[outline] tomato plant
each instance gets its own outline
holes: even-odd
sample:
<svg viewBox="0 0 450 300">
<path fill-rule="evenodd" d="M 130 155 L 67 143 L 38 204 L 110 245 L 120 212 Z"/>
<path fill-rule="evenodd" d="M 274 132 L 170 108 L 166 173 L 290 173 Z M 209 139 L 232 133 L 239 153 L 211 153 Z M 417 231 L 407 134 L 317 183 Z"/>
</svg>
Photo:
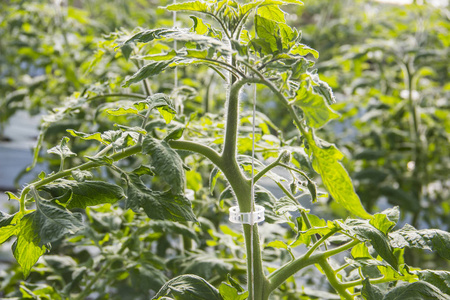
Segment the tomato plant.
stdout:
<svg viewBox="0 0 450 300">
<path fill-rule="evenodd" d="M 113 79 L 121 85 L 75 93 L 61 107 L 55 108 L 44 118 L 44 128 L 63 127 L 68 134 L 46 152 L 59 165 L 51 174 L 42 172 L 37 180 L 26 185 L 18 194 L 8 193 L 9 197 L 20 202 L 19 210 L 12 214 L 1 213 L 0 223 L 1 243 L 14 236 L 13 253 L 27 278 L 41 255 L 58 275 L 58 283 L 71 282 L 63 289 L 26 285 L 21 286 L 21 295 L 82 299 L 92 295 L 97 284 L 104 281 L 95 291 L 108 298 L 110 282 L 128 279 L 155 299 L 267 299 L 273 295 L 293 298 L 299 291 L 288 291 L 292 276 L 310 266 L 315 266 L 341 299 L 395 299 L 399 297 L 448 299 L 450 272 L 417 268 L 404 263 L 403 248 L 416 248 L 434 251 L 446 259 L 450 259 L 450 233 L 437 229 L 417 229 L 408 224 L 396 230 L 400 209 L 394 207 L 372 214 L 365 210 L 341 161 L 345 157 L 335 145 L 319 137 L 321 129 L 340 115 L 332 109 L 335 97 L 329 85 L 321 79 L 314 67 L 320 53 L 302 42 L 302 33 L 287 24 L 282 5 L 303 5 L 297 0 L 265 0 L 243 3 L 229 1 L 193 1 L 168 5 L 166 11 L 194 13 L 192 28 L 137 29 L 133 32 L 118 31 L 108 36 L 99 56 L 91 64 L 92 69 L 102 62 L 102 56 L 107 55 L 122 74 Z M 63 263 L 44 255 L 56 243 L 73 234 L 73 242 L 84 241 L 101 253 L 101 259 L 86 260 L 85 267 L 76 269 L 77 262 L 66 260 L 68 274 L 63 274 Z M 219 213 L 218 219 L 207 217 L 229 207 L 235 200 L 241 213 L 251 213 L 255 203 L 265 207 L 267 223 L 273 223 L 274 233 L 265 235 L 258 224 L 242 224 L 243 237 L 223 223 L 225 216 Z M 282 127 L 258 110 L 252 118 L 251 102 L 272 97 L 293 123 L 296 133 L 287 140 Z M 324 194 L 322 187 L 350 215 L 347 219 L 324 220 L 304 207 L 320 201 Z M 264 178 L 271 180 L 284 193 L 278 198 L 258 184 Z M 284 170 L 291 179 L 277 175 L 276 170 Z M 73 127 L 67 122 L 77 118 L 83 120 Z M 93 228 L 83 226 L 83 214 Z M 279 258 L 264 257 L 272 251 L 278 254 Z M 345 262 L 334 260 L 337 255 L 345 257 Z M 168 261 L 162 261 L 170 252 L 173 257 Z M 129 75 L 132 65 L 137 69 Z M 175 83 L 168 79 L 176 76 Z"/>
</svg>

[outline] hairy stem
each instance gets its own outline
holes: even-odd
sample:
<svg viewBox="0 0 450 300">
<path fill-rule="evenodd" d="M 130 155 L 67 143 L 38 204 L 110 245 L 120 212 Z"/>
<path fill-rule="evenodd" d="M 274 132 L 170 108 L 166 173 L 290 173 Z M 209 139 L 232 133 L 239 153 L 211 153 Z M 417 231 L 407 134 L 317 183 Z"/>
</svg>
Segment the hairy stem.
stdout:
<svg viewBox="0 0 450 300">
<path fill-rule="evenodd" d="M 306 267 L 314 264 L 319 263 L 324 259 L 332 256 L 352 248 L 360 242 L 355 240 L 336 248 L 322 252 L 317 252 L 307 257 L 306 254 L 286 264 L 274 272 L 268 277 L 270 282 L 269 291 L 271 292 L 284 282 L 290 277 L 302 269 Z"/>
</svg>

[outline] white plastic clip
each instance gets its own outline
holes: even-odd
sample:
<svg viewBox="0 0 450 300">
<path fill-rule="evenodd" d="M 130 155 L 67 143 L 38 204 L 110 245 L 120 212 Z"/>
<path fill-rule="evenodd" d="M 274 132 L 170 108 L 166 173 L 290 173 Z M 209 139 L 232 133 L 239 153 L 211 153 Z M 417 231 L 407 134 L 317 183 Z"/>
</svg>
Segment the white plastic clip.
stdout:
<svg viewBox="0 0 450 300">
<path fill-rule="evenodd" d="M 237 223 L 248 224 L 253 225 L 253 224 L 261 222 L 265 220 L 264 211 L 265 213 L 265 208 L 259 205 L 255 205 L 255 210 L 253 213 L 253 220 L 252 220 L 250 211 L 249 213 L 240 213 L 239 208 L 238 206 L 234 206 L 229 209 L 229 221 L 233 223 Z"/>
</svg>

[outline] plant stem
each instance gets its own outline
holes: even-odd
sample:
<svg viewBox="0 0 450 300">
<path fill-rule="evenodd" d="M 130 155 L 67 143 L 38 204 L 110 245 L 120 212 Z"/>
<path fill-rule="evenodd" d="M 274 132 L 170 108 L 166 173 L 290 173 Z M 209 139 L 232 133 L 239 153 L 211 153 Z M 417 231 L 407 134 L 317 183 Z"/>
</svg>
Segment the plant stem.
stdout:
<svg viewBox="0 0 450 300">
<path fill-rule="evenodd" d="M 406 279 L 403 275 L 403 277 L 393 278 L 388 278 L 384 277 L 372 279 L 369 279 L 370 283 L 373 284 L 377 284 L 395 281 L 401 281 L 399 280 L 407 281 L 411 278 L 406 277 Z M 364 280 L 362 279 L 358 279 L 360 280 L 351 281 L 343 283 L 341 283 L 341 286 L 347 289 L 348 288 L 354 287 L 357 286 L 362 285 Z"/>
<path fill-rule="evenodd" d="M 207 146 L 197 143 L 189 141 L 179 140 L 172 140 L 168 142 L 170 143 L 169 144 L 172 148 L 180 150 L 184 150 L 194 152 L 202 155 L 206 157 L 207 158 L 220 169 L 222 170 L 223 168 L 224 162 L 221 156 L 213 149 Z"/>
<path fill-rule="evenodd" d="M 221 169 L 231 186 L 237 199 L 240 211 L 244 213 L 251 211 L 251 182 L 245 176 L 239 166 L 236 159 L 237 149 L 237 142 L 239 119 L 239 93 L 242 87 L 247 83 L 251 83 L 253 79 L 249 78 L 243 78 L 235 82 L 231 87 L 228 100 L 227 111 L 227 120 L 224 145 L 221 157 L 222 165 Z M 269 293 L 268 287 L 269 287 L 268 281 L 265 276 L 262 264 L 262 257 L 257 224 L 252 225 L 244 224 L 243 228 L 245 240 L 247 259 L 247 271 L 249 299 L 256 299 L 260 300 L 268 299 Z"/>
<path fill-rule="evenodd" d="M 255 175 L 254 179 L 254 183 L 255 183 L 260 179 L 268 172 L 275 167 L 278 166 L 281 158 L 281 156 L 275 160 L 275 161 L 268 165 L 262 170 L 257 174 Z"/>
<path fill-rule="evenodd" d="M 326 258 L 321 258 L 318 263 L 322 269 L 326 276 L 330 284 L 338 293 L 343 299 L 352 300 L 353 296 L 349 293 L 339 280 L 338 280 L 334 271 L 328 262 Z"/>
<path fill-rule="evenodd" d="M 318 263 L 322 269 L 326 276 L 330 284 L 339 294 L 342 298 L 347 299 L 353 299 L 353 297 L 347 292 L 345 288 L 342 287 L 341 283 L 336 277 L 336 275 L 334 271 L 328 262 L 326 257 L 322 257 L 324 258 L 319 259 Z M 312 228 L 310 221 L 306 212 L 302 211 L 301 214 L 308 229 Z M 315 243 L 313 247 L 313 249 L 315 245 L 320 246 L 315 235 L 314 236 L 313 234 L 312 239 Z"/>
<path fill-rule="evenodd" d="M 347 250 L 350 249 L 361 242 L 356 240 L 355 240 L 336 248 L 322 252 L 318 252 L 307 257 L 306 254 L 286 264 L 268 276 L 270 282 L 269 289 L 270 293 L 283 283 L 290 277 L 296 273 L 300 270 L 308 266 L 318 263 L 322 260 Z"/>
</svg>

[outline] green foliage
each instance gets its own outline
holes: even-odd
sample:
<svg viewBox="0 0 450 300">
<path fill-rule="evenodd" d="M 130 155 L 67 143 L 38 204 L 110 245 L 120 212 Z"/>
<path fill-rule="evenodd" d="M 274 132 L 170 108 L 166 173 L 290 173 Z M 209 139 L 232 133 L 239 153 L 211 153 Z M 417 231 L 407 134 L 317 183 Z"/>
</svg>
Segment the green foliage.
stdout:
<svg viewBox="0 0 450 300">
<path fill-rule="evenodd" d="M 164 299 L 166 295 L 173 294 L 176 298 L 182 297 L 190 299 L 215 299 L 219 300 L 223 298 L 219 295 L 219 291 L 202 278 L 194 275 L 184 275 L 175 278 L 167 282 L 153 299 Z"/>
<path fill-rule="evenodd" d="M 62 179 L 43 186 L 41 189 L 51 194 L 53 198 L 64 205 L 67 209 L 80 208 L 85 208 L 89 206 L 93 206 L 105 203 L 113 203 L 124 198 L 125 197 L 122 187 L 103 181 L 74 181 Z"/>
<path fill-rule="evenodd" d="M 366 210 L 363 204 L 385 194 L 391 202 L 415 203 L 415 211 L 420 211 L 424 187 L 428 187 L 443 175 L 428 176 L 427 162 L 431 161 L 420 141 L 428 141 L 436 147 L 446 139 L 446 130 L 437 123 L 447 115 L 438 107 L 435 119 L 425 112 L 419 115 L 422 105 L 411 96 L 418 78 L 430 79 L 436 87 L 439 80 L 424 68 L 422 59 L 444 54 L 406 47 L 398 53 L 393 46 L 365 42 L 348 54 L 324 52 L 319 62 L 319 52 L 302 42 L 336 31 L 325 26 L 323 33 L 310 31 L 305 27 L 302 32 L 288 25 L 287 9 L 299 9 L 308 17 L 308 9 L 286 4 L 302 5 L 300 1 L 261 0 L 244 3 L 233 1 L 189 1 L 166 6 L 166 10 L 197 13 L 188 20 L 192 28 L 167 28 L 169 21 L 163 17 L 149 29 L 122 30 L 111 33 L 95 47 L 86 41 L 87 56 L 80 47 L 71 52 L 69 41 L 65 47 L 71 63 L 80 66 L 80 71 L 68 67 L 61 92 L 56 89 L 40 90 L 53 96 L 70 95 L 68 99 L 55 106 L 43 118 L 42 129 L 35 151 L 35 162 L 47 161 L 50 169 L 22 189 L 19 196 L 9 193 L 9 197 L 19 202 L 19 209 L 11 214 L 0 213 L 0 243 L 15 237 L 13 252 L 26 281 L 0 274 L 5 296 L 62 299 L 86 299 L 94 295 L 100 299 L 149 299 L 255 299 L 311 297 L 353 299 L 360 296 L 370 299 L 399 299 L 403 297 L 445 298 L 448 293 L 448 271 L 421 270 L 403 249 L 415 248 L 435 252 L 449 260 L 450 236 L 444 229 L 417 229 L 409 224 L 396 230 L 397 223 L 403 224 L 398 206 L 379 212 L 374 203 Z M 266 209 L 266 225 L 242 225 L 243 234 L 225 223 L 227 211 L 236 201 L 241 212 L 250 212 L 253 200 Z M 348 143 L 327 131 L 327 123 L 346 119 L 362 129 L 361 146 Z M 362 95 L 375 98 L 377 104 L 358 115 L 337 102 L 347 91 L 356 101 L 362 87 Z M 387 86 L 383 88 L 355 81 L 349 89 L 341 80 L 352 65 L 356 68 L 352 76 L 367 79 L 371 70 L 379 67 L 377 78 Z M 325 293 L 306 281 L 297 282 L 291 277 L 298 273 L 307 278 L 314 266 L 333 289 Z M 394 114 L 385 124 L 400 124 L 400 129 L 390 128 L 386 137 L 367 123 L 379 125 L 375 119 L 387 111 Z M 404 147 L 410 153 L 400 157 L 401 163 L 411 162 L 418 168 L 405 175 L 396 169 L 395 160 Z M 394 71 L 382 71 L 375 61 L 377 51 L 385 51 L 386 61 Z M 32 93 L 21 93 L 20 88 L 9 96 L 6 107 L 23 100 Z M 408 92 L 406 104 L 400 100 L 399 87 L 388 84 L 390 79 Z M 248 107 L 254 94 L 257 110 L 254 122 Z M 264 187 L 268 181 L 276 185 L 281 196 Z M 345 217 L 333 221 L 330 207 Z M 32 56 L 31 62 L 38 64 L 40 55 L 23 50 Z M 422 128 L 434 128 L 438 133 L 426 136 Z M 345 146 L 342 152 L 323 137 Z M 360 42 L 361 34 L 353 31 L 349 35 Z M 344 159 L 345 152 L 358 153 L 351 159 Z M 246 89 L 247 85 L 256 85 L 255 94 Z M 52 78 L 53 67 L 48 67 L 48 78 Z M 272 101 L 277 109 L 265 109 Z M 399 186 L 386 184 L 393 178 Z M 77 73 L 82 71 L 90 74 L 85 78 Z M 253 144 L 257 154 L 251 159 Z M 367 183 L 371 190 L 359 189 Z M 85 22 L 82 13 L 76 21 Z M 333 261 L 337 254 L 345 259 Z M 22 22 L 25 31 L 33 30 Z M 409 135 L 406 125 L 413 124 Z M 40 153 L 41 146 L 50 150 Z M 49 65 L 56 59 L 52 53 Z M 357 184 L 354 189 L 352 174 Z"/>
</svg>

